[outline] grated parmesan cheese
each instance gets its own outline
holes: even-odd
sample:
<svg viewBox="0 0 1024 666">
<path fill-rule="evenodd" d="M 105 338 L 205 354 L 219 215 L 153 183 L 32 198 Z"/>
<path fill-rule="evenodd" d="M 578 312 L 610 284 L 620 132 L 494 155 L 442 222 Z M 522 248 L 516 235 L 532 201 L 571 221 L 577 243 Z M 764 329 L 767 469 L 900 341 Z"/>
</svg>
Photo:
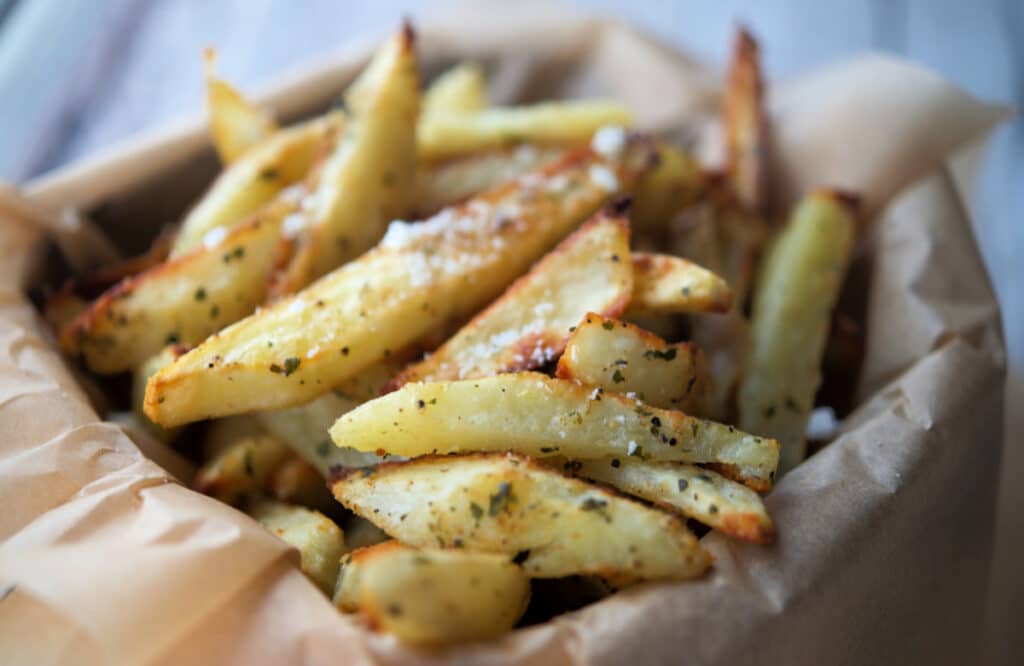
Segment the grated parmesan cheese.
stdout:
<svg viewBox="0 0 1024 666">
<path fill-rule="evenodd" d="M 627 137 L 625 129 L 620 126 L 609 125 L 602 127 L 592 136 L 591 147 L 596 153 L 608 158 L 615 158 L 619 156 L 625 148 Z"/>
<path fill-rule="evenodd" d="M 588 174 L 591 181 L 599 187 L 609 192 L 615 192 L 619 190 L 620 186 L 618 179 L 614 172 L 606 166 L 595 164 L 590 167 Z"/>
</svg>

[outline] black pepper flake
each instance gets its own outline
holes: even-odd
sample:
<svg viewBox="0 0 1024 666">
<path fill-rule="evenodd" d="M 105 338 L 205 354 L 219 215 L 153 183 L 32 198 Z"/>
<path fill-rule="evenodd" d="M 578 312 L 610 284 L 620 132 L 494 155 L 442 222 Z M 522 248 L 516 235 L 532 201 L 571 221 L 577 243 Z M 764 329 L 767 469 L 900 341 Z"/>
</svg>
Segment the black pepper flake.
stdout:
<svg viewBox="0 0 1024 666">
<path fill-rule="evenodd" d="M 321 457 L 327 457 L 330 451 L 330 442 L 325 440 L 319 443 L 316 448 L 316 453 Z"/>
<path fill-rule="evenodd" d="M 563 467 L 564 471 L 571 473 L 575 473 L 582 469 L 582 462 L 578 461 L 571 460 L 564 463 Z"/>
<path fill-rule="evenodd" d="M 165 339 L 165 344 L 170 345 L 179 343 L 180 339 L 178 333 L 174 332 L 170 332 L 172 333 L 168 333 Z"/>
<path fill-rule="evenodd" d="M 621 464 L 620 460 L 617 458 L 613 458 L 611 461 L 611 466 L 614 468 L 618 468 L 622 465 Z"/>
<path fill-rule="evenodd" d="M 540 452 L 545 454 L 554 453 L 559 451 L 559 447 L 555 446 L 556 447 L 542 447 L 540 448 Z"/>
<path fill-rule="evenodd" d="M 530 554 L 530 550 L 524 550 L 517 553 L 512 560 L 512 562 L 518 565 L 522 564 L 529 558 Z"/>
<path fill-rule="evenodd" d="M 612 254 L 611 257 L 611 261 L 616 263 L 620 261 L 620 258 L 618 254 Z"/>
<path fill-rule="evenodd" d="M 625 379 L 623 375 L 619 369 L 616 369 L 613 374 L 612 377 L 613 382 L 620 383 L 624 381 Z"/>
<path fill-rule="evenodd" d="M 651 420 L 652 425 L 656 426 L 657 427 L 661 427 L 662 424 L 660 418 L 656 416 L 653 416 Z"/>
<path fill-rule="evenodd" d="M 387 606 L 387 610 L 388 614 L 394 617 L 398 617 L 402 615 L 403 612 L 401 607 L 397 604 L 392 603 Z"/>
<path fill-rule="evenodd" d="M 575 332 L 575 331 L 577 327 L 576 326 L 572 326 L 568 328 L 569 332 Z"/>
<path fill-rule="evenodd" d="M 212 319 L 218 318 L 220 314 L 220 309 L 219 305 L 214 304 L 210 310 L 210 315 Z M 273 346 L 271 342 L 269 346 Z"/>
<path fill-rule="evenodd" d="M 346 347 L 341 348 L 341 354 L 347 356 L 349 353 L 349 347 L 346 346 Z"/>
<path fill-rule="evenodd" d="M 771 418 L 775 415 L 776 409 L 774 405 L 771 405 L 764 410 L 764 416 L 767 420 Z"/>
<path fill-rule="evenodd" d="M 606 321 L 602 323 L 602 327 L 606 330 L 612 330 L 615 324 L 611 321 Z"/>
<path fill-rule="evenodd" d="M 463 541 L 461 538 L 457 537 L 453 540 L 453 547 L 456 548 L 462 548 L 463 546 Z"/>
<path fill-rule="evenodd" d="M 673 437 L 671 437 L 668 442 L 669 446 L 675 446 L 677 443 L 677 438 Z"/>
<path fill-rule="evenodd" d="M 680 478 L 678 481 L 678 490 L 681 492 L 685 491 L 688 487 L 689 483 L 686 479 Z"/>
<path fill-rule="evenodd" d="M 585 498 L 580 507 L 582 511 L 594 511 L 598 513 L 609 523 L 612 521 L 606 511 L 608 503 L 607 501 L 599 498 L 591 497 Z"/>
<path fill-rule="evenodd" d="M 279 173 L 277 169 L 271 168 L 266 168 L 260 172 L 260 178 L 267 180 L 275 180 L 279 177 Z"/>
<path fill-rule="evenodd" d="M 709 513 L 713 515 L 718 513 L 718 508 L 715 504 L 711 504 L 709 507 Z"/>
<path fill-rule="evenodd" d="M 420 399 L 418 400 L 417 401 L 417 407 L 421 409 L 425 408 L 426 404 L 424 400 Z"/>
</svg>

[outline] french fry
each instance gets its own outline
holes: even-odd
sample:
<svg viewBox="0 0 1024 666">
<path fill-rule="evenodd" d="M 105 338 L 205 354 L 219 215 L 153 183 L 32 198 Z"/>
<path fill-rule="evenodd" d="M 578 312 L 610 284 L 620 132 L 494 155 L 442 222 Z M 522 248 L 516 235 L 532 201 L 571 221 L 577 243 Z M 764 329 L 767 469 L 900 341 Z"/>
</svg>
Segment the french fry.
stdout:
<svg viewBox="0 0 1024 666">
<path fill-rule="evenodd" d="M 289 458 L 291 451 L 281 440 L 265 432 L 247 433 L 240 429 L 235 431 L 240 435 L 238 439 L 226 445 L 217 455 L 198 470 L 193 482 L 194 489 L 229 504 L 235 504 L 262 493 L 270 476 L 279 465 Z"/>
<path fill-rule="evenodd" d="M 598 129 L 606 125 L 629 126 L 632 120 L 631 112 L 618 102 L 599 100 L 552 102 L 520 107 L 493 107 L 473 112 L 441 112 L 425 115 L 419 127 L 418 146 L 421 159 L 435 160 L 523 143 L 560 146 L 577 146 L 587 143 Z"/>
<path fill-rule="evenodd" d="M 252 418 L 259 422 L 267 431 L 283 441 L 327 479 L 333 467 L 360 467 L 377 462 L 381 459 L 374 455 L 333 446 L 327 433 L 328 428 L 341 415 L 356 407 L 359 403 L 349 398 L 329 392 L 307 404 L 285 409 L 257 412 Z"/>
<path fill-rule="evenodd" d="M 628 323 L 615 320 L 590 312 L 570 335 L 565 351 L 558 362 L 557 376 L 618 393 L 634 394 L 645 403 L 664 409 L 676 409 L 695 416 L 704 416 L 706 397 L 710 381 L 706 362 L 700 349 L 692 343 L 669 344 L 654 334 Z"/>
<path fill-rule="evenodd" d="M 332 521 L 321 513 L 301 507 L 276 501 L 263 499 L 250 504 L 247 508 L 249 515 L 259 522 L 269 531 L 299 550 L 301 571 L 329 597 L 333 594 L 340 567 L 340 559 L 345 550 L 344 536 L 340 528 Z"/>
<path fill-rule="evenodd" d="M 212 417 L 299 404 L 311 400 L 455 317 L 468 315 L 499 294 L 516 277 L 620 188 L 629 188 L 648 163 L 650 153 L 645 140 L 635 140 L 617 157 L 604 157 L 584 147 L 559 161 L 416 225 L 394 224 L 379 246 L 291 298 L 283 300 L 220 332 L 153 377 L 147 387 L 146 412 L 153 421 L 169 426 Z"/>
<path fill-rule="evenodd" d="M 170 443 L 181 433 L 179 428 L 165 429 L 154 423 L 145 415 L 143 407 L 144 403 L 145 388 L 149 378 L 162 368 L 171 363 L 188 350 L 183 345 L 169 345 L 156 355 L 145 361 L 134 370 L 132 380 L 132 410 L 139 418 L 140 425 L 149 433 L 164 443 Z"/>
<path fill-rule="evenodd" d="M 344 126 L 344 116 L 339 112 L 333 112 L 309 121 L 280 130 L 247 152 L 224 170 L 185 218 L 180 231 L 174 242 L 171 256 L 178 257 L 201 245 L 206 234 L 215 229 L 228 228 L 257 212 L 282 190 L 304 178 L 322 149 L 330 145 Z"/>
<path fill-rule="evenodd" d="M 426 456 L 406 462 L 384 463 L 372 468 L 346 471 L 333 484 L 334 495 L 348 508 L 370 520 L 401 541 L 417 547 L 456 546 L 475 551 L 515 555 L 529 577 L 545 578 L 584 573 L 616 578 L 653 579 L 686 579 L 701 575 L 710 566 L 710 558 L 692 534 L 674 517 L 600 488 L 564 476 L 524 456 L 500 453 L 454 456 Z"/>
<path fill-rule="evenodd" d="M 379 241 L 390 221 L 410 214 L 415 194 L 416 147 L 416 125 L 419 112 L 418 70 L 412 29 L 407 26 L 383 45 L 357 80 L 349 87 L 345 97 L 350 116 L 333 152 L 325 161 L 317 176 L 318 182 L 308 214 L 308 225 L 303 231 L 289 279 L 290 287 L 300 287 L 363 253 Z"/>
<path fill-rule="evenodd" d="M 767 137 L 768 126 L 763 105 L 764 84 L 759 61 L 759 48 L 752 35 L 741 27 L 735 34 L 722 109 L 726 149 L 726 167 L 735 192 L 744 208 L 752 213 L 762 214 L 765 204 L 768 142 Z"/>
<path fill-rule="evenodd" d="M 632 255 L 634 282 L 634 291 L 629 310 L 631 314 L 725 312 L 731 307 L 733 294 L 727 282 L 714 273 L 688 260 L 668 255 L 638 252 Z"/>
<path fill-rule="evenodd" d="M 295 205 L 281 199 L 249 221 L 228 231 L 221 231 L 191 252 L 122 281 L 90 305 L 61 335 L 61 346 L 69 353 L 82 354 L 90 369 L 102 375 L 131 370 L 170 344 L 197 344 L 224 326 L 250 314 L 266 295 L 266 283 L 283 220 Z"/>
<path fill-rule="evenodd" d="M 210 129 L 214 145 L 223 163 L 230 164 L 250 149 L 271 135 L 277 128 L 277 124 L 269 114 L 248 100 L 238 91 L 225 81 L 217 77 L 215 72 L 216 56 L 214 49 L 207 49 L 204 53 L 207 96 Z"/>
<path fill-rule="evenodd" d="M 343 611 L 360 613 L 372 627 L 384 630 L 405 643 L 433 646 L 489 640 L 512 629 L 524 611 L 530 598 L 530 583 L 522 569 L 502 555 L 454 550 L 410 548 L 395 540 L 349 553 L 343 560 L 334 603 Z"/>
<path fill-rule="evenodd" d="M 575 461 L 565 467 L 578 476 L 607 484 L 625 493 L 644 499 L 662 507 L 679 512 L 729 536 L 758 543 L 770 543 L 774 537 L 774 526 L 759 495 L 745 486 L 730 480 L 710 470 L 687 464 L 638 461 L 630 458 L 612 458 L 603 460 Z"/>
<path fill-rule="evenodd" d="M 336 445 L 409 457 L 432 453 L 512 450 L 538 457 L 562 455 L 576 460 L 633 455 L 641 459 L 724 465 L 724 473 L 758 490 L 769 490 L 778 460 L 778 442 L 741 432 L 729 426 L 650 406 L 626 396 L 536 373 L 519 373 L 469 380 L 406 385 L 396 391 L 369 402 L 340 417 L 329 432 Z"/>
<path fill-rule="evenodd" d="M 445 207 L 462 202 L 470 197 L 518 177 L 558 158 L 564 154 L 564 149 L 539 147 L 526 144 L 513 148 L 505 148 L 480 152 L 433 164 L 423 165 L 417 173 L 417 194 L 415 208 L 419 214 L 432 214 Z"/>
<path fill-rule="evenodd" d="M 271 474 L 267 481 L 266 489 L 269 495 L 278 501 L 323 511 L 329 511 L 337 505 L 329 490 L 324 476 L 297 453 L 281 463 Z"/>
<path fill-rule="evenodd" d="M 806 451 L 805 428 L 821 378 L 821 363 L 830 320 L 851 255 L 856 232 L 855 197 L 823 189 L 809 194 L 798 206 L 765 259 L 754 300 L 750 352 L 739 394 L 739 423 L 742 428 L 777 438 L 782 446 L 781 471 L 788 471 L 803 460 Z"/>
<path fill-rule="evenodd" d="M 448 112 L 472 112 L 481 110 L 489 106 L 484 71 L 479 65 L 469 62 L 463 62 L 445 71 L 432 82 L 424 95 L 423 102 L 423 115 Z"/>
<path fill-rule="evenodd" d="M 479 377 L 540 367 L 558 358 L 564 348 L 571 328 L 586 312 L 594 310 L 613 316 L 621 313 L 629 301 L 633 288 L 633 274 L 629 261 L 629 224 L 626 215 L 629 200 L 623 200 L 598 214 L 563 241 L 432 355 L 401 373 L 387 388 L 393 390 L 405 383 Z"/>
<path fill-rule="evenodd" d="M 706 189 L 705 176 L 697 161 L 683 151 L 667 143 L 658 143 L 657 148 L 658 161 L 656 167 L 638 181 L 634 199 L 634 209 L 630 220 L 638 233 L 658 233 L 664 230 L 673 216 L 680 210 L 698 201 Z"/>
</svg>

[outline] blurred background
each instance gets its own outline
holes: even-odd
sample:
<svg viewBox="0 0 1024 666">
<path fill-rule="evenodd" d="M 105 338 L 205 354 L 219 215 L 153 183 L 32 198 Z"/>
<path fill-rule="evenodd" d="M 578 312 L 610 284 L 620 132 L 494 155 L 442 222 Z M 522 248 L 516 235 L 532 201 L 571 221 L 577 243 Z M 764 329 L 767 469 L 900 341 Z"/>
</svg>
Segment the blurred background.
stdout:
<svg viewBox="0 0 1024 666">
<path fill-rule="evenodd" d="M 451 6 L 451 2 L 376 0 L 218 0 L 0 0 L 0 180 L 23 182 L 183 116 L 195 116 L 204 106 L 200 49 L 211 44 L 219 49 L 219 72 L 249 93 L 358 36 L 385 34 L 403 14 L 420 19 Z M 811 66 L 868 50 L 881 50 L 901 55 L 934 69 L 979 98 L 1024 108 L 1024 3 L 1020 0 L 720 0 L 713 2 L 574 0 L 563 4 L 628 20 L 707 61 L 722 63 L 734 21 L 743 20 L 760 39 L 769 76 L 782 79 Z M 1024 247 L 1024 121 L 1018 118 L 996 131 L 982 157 L 972 208 L 976 233 L 1002 305 L 1010 353 L 1008 410 L 998 539 L 984 660 L 992 664 L 1024 663 L 1024 635 L 1016 629 L 1024 612 L 1024 579 L 1018 564 L 1024 560 L 1024 483 L 1009 483 L 1024 463 L 1024 446 L 1012 436 L 1024 431 L 1024 271 L 1017 263 Z M 984 446 L 985 442 L 964 442 L 964 446 Z"/>
</svg>

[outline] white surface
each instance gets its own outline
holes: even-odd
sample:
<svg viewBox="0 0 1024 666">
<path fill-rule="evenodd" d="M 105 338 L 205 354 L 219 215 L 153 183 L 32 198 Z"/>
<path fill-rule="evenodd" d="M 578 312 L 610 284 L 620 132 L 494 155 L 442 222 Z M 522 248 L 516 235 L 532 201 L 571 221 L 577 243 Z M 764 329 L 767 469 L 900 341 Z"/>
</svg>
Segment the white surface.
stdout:
<svg viewBox="0 0 1024 666">
<path fill-rule="evenodd" d="M 55 167 L 176 116 L 193 112 L 202 104 L 200 48 L 217 45 L 221 72 L 248 89 L 359 34 L 391 29 L 403 14 L 424 16 L 441 2 L 307 0 L 301 3 L 285 0 L 31 0 L 20 0 L 0 29 L 0 177 L 18 180 Z M 1020 0 L 841 0 L 688 2 L 579 0 L 571 4 L 627 19 L 711 61 L 722 61 L 734 20 L 742 20 L 755 31 L 764 47 L 767 69 L 772 77 L 786 77 L 812 65 L 869 49 L 893 51 L 939 71 L 979 97 L 1024 107 L 1024 3 Z M 1010 353 L 1010 371 L 1004 480 L 1024 464 L 1024 446 L 1012 436 L 1024 430 L 1024 274 L 1017 262 L 1024 249 L 1024 179 L 1024 121 L 1019 119 L 997 132 L 985 153 L 973 208 L 979 242 L 1001 301 Z M 1024 560 L 1024 489 L 1004 482 L 990 634 L 984 649 L 990 663 L 1024 663 L 1024 635 L 1016 631 L 1017 618 L 1024 617 L 1024 595 L 1019 563 Z"/>
</svg>

